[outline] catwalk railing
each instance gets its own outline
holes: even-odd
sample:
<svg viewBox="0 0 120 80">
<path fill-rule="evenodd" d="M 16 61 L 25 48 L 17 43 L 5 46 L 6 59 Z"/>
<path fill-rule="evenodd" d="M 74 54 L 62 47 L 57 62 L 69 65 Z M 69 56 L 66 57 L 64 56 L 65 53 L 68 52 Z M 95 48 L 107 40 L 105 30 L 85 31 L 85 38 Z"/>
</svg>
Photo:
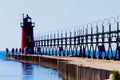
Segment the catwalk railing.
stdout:
<svg viewBox="0 0 120 80">
<path fill-rule="evenodd" d="M 68 31 L 68 30 L 55 33 L 46 34 L 41 36 L 36 36 L 39 37 L 41 38 L 39 39 L 35 39 L 33 43 L 34 43 L 34 48 L 36 53 L 40 54 L 49 55 L 69 56 L 87 57 L 90 58 L 90 57 L 97 58 L 116 59 L 120 59 L 120 30 L 119 17 L 116 19 L 112 17 L 113 18 L 107 19 L 105 19 L 102 21 L 95 22 L 91 24 L 83 25 L 83 29 L 79 29 L 82 27 L 76 28 L 72 31 L 73 30 Z"/>
</svg>

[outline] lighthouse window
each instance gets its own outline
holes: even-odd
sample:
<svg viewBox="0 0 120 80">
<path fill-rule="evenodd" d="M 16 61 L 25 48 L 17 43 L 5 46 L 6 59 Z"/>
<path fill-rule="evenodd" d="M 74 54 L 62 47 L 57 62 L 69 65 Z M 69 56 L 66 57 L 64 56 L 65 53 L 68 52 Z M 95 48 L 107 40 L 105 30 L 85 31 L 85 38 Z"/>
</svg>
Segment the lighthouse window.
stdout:
<svg viewBox="0 0 120 80">
<path fill-rule="evenodd" d="M 31 22 L 31 19 L 28 19 L 28 22 Z"/>
</svg>

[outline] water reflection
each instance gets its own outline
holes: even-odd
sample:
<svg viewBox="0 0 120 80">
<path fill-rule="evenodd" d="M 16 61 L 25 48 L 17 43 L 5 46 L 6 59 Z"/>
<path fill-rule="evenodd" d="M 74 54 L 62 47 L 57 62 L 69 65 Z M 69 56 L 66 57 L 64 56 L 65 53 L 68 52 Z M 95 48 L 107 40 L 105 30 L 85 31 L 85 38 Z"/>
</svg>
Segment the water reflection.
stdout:
<svg viewBox="0 0 120 80">
<path fill-rule="evenodd" d="M 15 61 L 1 60 L 0 61 L 0 80 L 62 80 L 62 78 L 58 76 L 58 72 L 55 70 L 50 68 L 46 68 L 42 66 L 38 65 L 29 64 L 17 62 Z"/>
<path fill-rule="evenodd" d="M 23 80 L 27 80 L 25 79 L 30 80 L 34 80 L 33 77 L 33 68 L 31 64 L 23 63 L 21 63 L 22 67 L 23 79 Z"/>
<path fill-rule="evenodd" d="M 32 75 L 33 73 L 33 68 L 31 64 L 23 63 L 22 64 L 22 70 L 23 68 L 22 72 L 23 70 L 23 75 Z"/>
</svg>

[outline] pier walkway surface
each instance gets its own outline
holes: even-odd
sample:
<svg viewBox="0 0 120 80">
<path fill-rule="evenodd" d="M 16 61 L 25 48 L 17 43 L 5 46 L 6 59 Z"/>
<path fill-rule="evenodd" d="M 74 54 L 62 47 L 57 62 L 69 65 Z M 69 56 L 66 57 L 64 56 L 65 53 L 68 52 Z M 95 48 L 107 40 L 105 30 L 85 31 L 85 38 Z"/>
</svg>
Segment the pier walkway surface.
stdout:
<svg viewBox="0 0 120 80">
<path fill-rule="evenodd" d="M 79 66 L 88 67 L 100 69 L 109 70 L 109 71 L 118 70 L 120 71 L 120 61 L 110 60 L 105 60 L 101 59 L 103 60 L 98 59 L 86 58 L 72 57 L 67 57 L 61 56 L 63 57 L 59 56 L 52 56 L 42 55 L 42 57 L 50 58 L 54 59 L 52 58 L 57 59 L 59 59 L 68 61 L 68 63 L 78 65 Z"/>
</svg>

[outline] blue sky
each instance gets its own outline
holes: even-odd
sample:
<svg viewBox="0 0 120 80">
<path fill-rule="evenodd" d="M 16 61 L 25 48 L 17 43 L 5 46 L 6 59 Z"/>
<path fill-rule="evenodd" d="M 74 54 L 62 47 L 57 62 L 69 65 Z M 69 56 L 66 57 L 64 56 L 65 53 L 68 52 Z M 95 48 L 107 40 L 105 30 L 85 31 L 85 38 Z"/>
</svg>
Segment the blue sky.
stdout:
<svg viewBox="0 0 120 80">
<path fill-rule="evenodd" d="M 36 34 L 42 33 L 45 32 L 58 31 L 64 29 L 73 28 L 71 27 L 81 26 L 79 25 L 90 23 L 94 21 L 103 20 L 104 18 L 117 17 L 119 14 L 120 16 L 120 0 L 0 0 L 0 40 L 0 50 L 4 50 L 7 47 L 11 49 L 12 47 L 17 48 L 15 47 L 19 48 L 21 44 L 21 32 L 20 23 L 22 19 L 22 15 L 20 14 L 24 13 L 26 14 L 28 13 L 32 18 L 35 23 L 34 32 Z"/>
</svg>

